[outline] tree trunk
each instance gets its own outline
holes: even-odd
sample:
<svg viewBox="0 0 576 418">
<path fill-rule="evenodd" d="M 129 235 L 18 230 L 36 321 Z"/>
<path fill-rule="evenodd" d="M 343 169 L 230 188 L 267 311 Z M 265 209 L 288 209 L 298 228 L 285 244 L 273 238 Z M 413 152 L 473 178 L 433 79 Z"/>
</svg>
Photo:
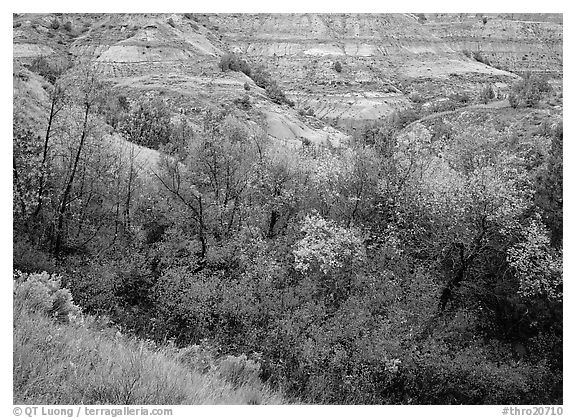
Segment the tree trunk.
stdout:
<svg viewBox="0 0 576 418">
<path fill-rule="evenodd" d="M 87 134 L 88 123 L 88 119 L 90 108 L 90 104 L 86 104 L 86 106 L 83 124 L 82 132 L 78 149 L 76 154 L 71 172 L 69 177 L 59 206 L 58 213 L 55 242 L 53 252 L 57 255 L 61 252 L 62 246 L 64 221 L 67 210 L 69 197 L 73 186 L 81 154 Z"/>
</svg>

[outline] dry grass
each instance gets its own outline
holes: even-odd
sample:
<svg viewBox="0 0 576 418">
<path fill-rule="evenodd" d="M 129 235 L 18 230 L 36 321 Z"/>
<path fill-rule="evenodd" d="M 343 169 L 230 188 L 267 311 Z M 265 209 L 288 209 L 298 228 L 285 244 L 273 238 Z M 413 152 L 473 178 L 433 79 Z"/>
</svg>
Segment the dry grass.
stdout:
<svg viewBox="0 0 576 418">
<path fill-rule="evenodd" d="M 114 334 L 112 330 L 99 330 L 90 328 L 85 325 L 69 325 L 59 324 L 44 316 L 23 309 L 14 313 L 14 404 L 21 404 L 276 404 L 284 402 L 280 396 L 273 393 L 260 383 L 236 387 L 214 374 L 204 375 L 190 369 L 176 359 L 173 350 L 158 348 L 139 340 Z"/>
</svg>

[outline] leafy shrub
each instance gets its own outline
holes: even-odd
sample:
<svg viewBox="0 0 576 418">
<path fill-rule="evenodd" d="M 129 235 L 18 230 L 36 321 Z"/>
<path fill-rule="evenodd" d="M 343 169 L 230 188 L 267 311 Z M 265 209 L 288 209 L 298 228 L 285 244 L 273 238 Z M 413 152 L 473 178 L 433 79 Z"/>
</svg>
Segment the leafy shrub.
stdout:
<svg viewBox="0 0 576 418">
<path fill-rule="evenodd" d="M 552 249 L 546 228 L 539 220 L 533 220 L 527 230 L 523 231 L 525 239 L 508 250 L 508 259 L 510 266 L 514 269 L 520 284 L 518 293 L 522 296 L 528 298 L 543 296 L 553 301 L 562 301 L 562 253 Z"/>
<path fill-rule="evenodd" d="M 211 373 L 215 371 L 217 367 L 217 362 L 218 352 L 216 348 L 208 343 L 207 340 L 201 340 L 199 344 L 189 345 L 177 350 L 176 358 L 192 370 L 197 371 L 200 373 L 205 374 Z"/>
<path fill-rule="evenodd" d="M 477 61 L 482 63 L 486 65 L 491 65 L 489 59 L 483 55 L 482 51 L 475 51 L 472 55 L 473 58 Z"/>
<path fill-rule="evenodd" d="M 248 94 L 244 94 L 242 97 L 235 99 L 235 103 L 241 108 L 245 110 L 247 110 L 251 108 L 252 106 L 250 100 L 250 98 Z"/>
<path fill-rule="evenodd" d="M 156 149 L 160 146 L 168 143 L 172 135 L 171 113 L 164 101 L 158 98 L 148 98 L 135 101 L 130 106 L 130 110 L 124 114 L 118 124 L 118 130 L 125 138 L 134 143 Z"/>
<path fill-rule="evenodd" d="M 302 108 L 298 110 L 298 111 L 301 116 L 314 116 L 315 114 L 313 109 L 309 107 L 305 108 L 306 109 Z"/>
<path fill-rule="evenodd" d="M 466 104 L 470 102 L 470 96 L 465 93 L 454 93 L 449 96 L 450 100 L 452 100 L 459 103 Z"/>
<path fill-rule="evenodd" d="M 398 379 L 403 389 L 404 395 L 412 404 L 511 404 L 532 403 L 539 399 L 551 399 L 551 389 L 549 385 L 552 377 L 539 367 L 531 368 L 521 364 L 516 364 L 510 359 L 501 361 L 502 364 L 495 363 L 491 358 L 491 354 L 478 347 L 466 349 L 450 355 L 442 346 L 427 347 L 427 352 L 415 353 L 403 361 Z"/>
<path fill-rule="evenodd" d="M 487 103 L 495 98 L 495 94 L 492 85 L 485 85 L 487 86 L 483 87 L 479 94 L 479 101 L 482 103 L 487 104 Z"/>
<path fill-rule="evenodd" d="M 69 289 L 61 289 L 61 277 L 56 275 L 51 275 L 45 272 L 27 274 L 19 271 L 15 271 L 14 278 L 14 305 L 22 309 L 57 318 L 60 322 L 69 322 L 75 319 L 81 315 L 81 311 L 79 307 L 74 304 Z"/>
<path fill-rule="evenodd" d="M 37 56 L 32 62 L 29 67 L 29 70 L 36 73 L 40 75 L 52 84 L 56 83 L 55 82 L 60 76 L 69 66 L 69 64 L 54 61 L 50 60 L 43 56 Z"/>
<path fill-rule="evenodd" d="M 230 71 L 241 72 L 249 76 L 251 75 L 251 69 L 248 63 L 234 54 L 225 54 L 220 58 L 219 66 L 223 72 L 230 70 Z"/>
<path fill-rule="evenodd" d="M 545 94 L 551 92 L 552 88 L 548 82 L 544 77 L 531 74 L 532 73 L 527 73 L 525 77 L 520 81 L 514 84 L 509 95 L 509 101 L 511 106 L 515 108 L 519 106 L 534 107 L 542 98 Z"/>
<path fill-rule="evenodd" d="M 288 99 L 280 88 L 275 81 L 270 81 L 266 87 L 266 93 L 270 99 L 274 102 L 278 104 L 287 104 L 292 107 L 294 106 L 294 102 Z"/>
<path fill-rule="evenodd" d="M 28 273 L 42 271 L 46 271 L 52 273 L 56 270 L 55 262 L 50 255 L 38 249 L 31 243 L 27 241 L 15 240 L 13 250 L 13 263 L 15 269 Z"/>
<path fill-rule="evenodd" d="M 258 86 L 266 90 L 267 95 L 270 97 L 273 102 L 280 104 L 287 104 L 292 107 L 294 106 L 294 102 L 285 97 L 284 92 L 280 88 L 275 80 L 273 80 L 271 76 L 262 66 L 258 66 L 251 71 L 250 77 L 254 82 Z"/>
<path fill-rule="evenodd" d="M 433 124 L 432 133 L 432 141 L 439 141 L 446 140 L 451 138 L 453 134 L 453 130 L 450 126 L 441 120 L 440 120 Z"/>
<path fill-rule="evenodd" d="M 413 92 L 408 95 L 409 100 L 410 100 L 415 103 L 419 103 L 420 104 L 424 102 L 425 100 L 420 93 L 416 92 Z"/>
<path fill-rule="evenodd" d="M 342 66 L 340 62 L 338 61 L 337 60 L 334 64 L 334 70 L 339 73 L 342 71 Z"/>
<path fill-rule="evenodd" d="M 519 99 L 518 94 L 513 91 L 512 90 L 509 94 L 508 99 L 510 106 L 515 109 L 519 106 L 520 102 Z"/>
<path fill-rule="evenodd" d="M 262 88 L 266 89 L 272 81 L 271 75 L 260 65 L 252 70 L 250 77 L 254 82 L 258 86 Z"/>
<path fill-rule="evenodd" d="M 326 274 L 333 270 L 342 268 L 345 264 L 350 265 L 350 264 L 363 259 L 365 255 L 362 241 L 358 234 L 358 231 L 341 227 L 315 214 L 306 216 L 302 225 L 301 230 L 304 234 L 303 238 L 297 242 L 296 248 L 294 251 L 296 270 L 305 272 L 311 269 L 317 269 Z"/>
<path fill-rule="evenodd" d="M 399 129 L 403 128 L 409 124 L 419 119 L 420 117 L 419 113 L 413 109 L 409 108 L 407 109 L 399 110 L 392 113 L 392 114 L 389 118 L 392 125 Z"/>
</svg>

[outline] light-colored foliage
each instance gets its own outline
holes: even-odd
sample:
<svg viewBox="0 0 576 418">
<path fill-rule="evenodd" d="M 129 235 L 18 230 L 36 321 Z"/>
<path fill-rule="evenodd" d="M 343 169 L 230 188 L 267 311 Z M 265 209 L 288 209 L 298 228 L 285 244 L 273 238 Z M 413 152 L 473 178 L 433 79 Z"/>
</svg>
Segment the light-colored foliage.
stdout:
<svg viewBox="0 0 576 418">
<path fill-rule="evenodd" d="M 362 239 L 358 231 L 352 228 L 343 228 L 332 221 L 327 220 L 316 214 L 306 215 L 300 230 L 305 234 L 303 238 L 299 240 L 294 251 L 296 269 L 304 273 L 315 268 L 319 269 L 322 273 L 327 274 L 332 271 L 336 271 L 345 265 L 349 266 L 364 259 L 365 253 Z"/>
<path fill-rule="evenodd" d="M 550 244 L 549 234 L 545 227 L 538 218 L 530 222 L 529 226 L 522 231 L 523 240 L 508 250 L 508 261 L 513 268 L 520 284 L 518 292 L 522 297 L 531 298 L 544 296 L 554 301 L 561 301 L 563 296 L 562 289 L 562 252 L 553 250 Z"/>
</svg>

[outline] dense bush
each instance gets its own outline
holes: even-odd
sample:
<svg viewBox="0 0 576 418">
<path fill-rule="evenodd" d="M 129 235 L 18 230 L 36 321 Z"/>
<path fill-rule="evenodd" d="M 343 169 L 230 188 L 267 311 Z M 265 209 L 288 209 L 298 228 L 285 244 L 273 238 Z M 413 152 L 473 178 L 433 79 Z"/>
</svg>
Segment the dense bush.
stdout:
<svg viewBox="0 0 576 418">
<path fill-rule="evenodd" d="M 302 402 L 337 403 L 554 403 L 562 401 L 562 243 L 558 236 L 562 221 L 562 128 L 555 119 L 531 137 L 522 124 L 503 126 L 490 112 L 456 114 L 405 127 L 422 116 L 420 107 L 404 110 L 358 129 L 354 142 L 347 147 L 284 147 L 269 138 L 264 126 L 246 122 L 236 106 L 205 110 L 194 128 L 183 122 L 176 130 L 166 104 L 144 100 L 130 103 L 126 112 L 134 132 L 159 130 L 167 140 L 144 187 L 134 188 L 127 167 L 114 169 L 109 159 L 92 159 L 81 168 L 88 180 L 75 182 L 69 211 L 63 218 L 65 248 L 83 248 L 83 252 L 59 251 L 54 268 L 66 271 L 67 287 L 87 313 L 106 314 L 126 331 L 169 346 L 179 364 L 243 388 L 258 377 Z M 71 382 L 88 386 L 87 400 L 126 402 L 126 394 L 116 382 L 126 382 L 125 376 L 183 376 L 177 366 L 153 356 L 127 367 L 135 350 L 102 343 L 95 352 L 104 352 L 106 370 L 118 370 L 102 379 L 87 371 L 88 379 Z M 34 168 L 42 154 L 41 140 L 25 129 L 15 129 L 15 172 L 22 173 L 14 188 L 15 235 L 36 238 L 35 231 L 53 229 L 54 219 L 46 209 L 35 219 L 26 208 L 37 203 L 37 193 L 19 193 L 19 187 L 37 183 Z M 41 281 L 17 291 L 45 312 L 65 311 L 70 298 Z M 72 385 L 63 392 L 59 374 L 44 394 L 74 401 L 79 392 Z M 147 380 L 138 380 L 137 388 L 127 400 L 137 402 L 152 398 Z M 275 84 L 263 69 L 250 72 L 256 84 L 267 89 Z M 32 270 L 34 253 L 16 247 L 18 263 Z M 45 195 L 57 200 L 65 186 L 55 179 Z M 52 164 L 51 169 L 65 178 L 67 164 Z M 176 395 L 159 399 L 187 399 L 182 390 L 169 386 Z M 75 357 L 103 361 L 88 349 Z M 74 121 L 81 120 L 79 111 L 67 115 Z M 25 365 L 36 361 L 19 361 L 21 369 L 31 373 Z M 52 258 L 38 259 L 38 265 L 49 264 Z M 71 344 L 61 343 L 59 350 L 71 350 Z M 28 347 L 21 333 L 17 344 Z M 93 333 L 81 340 L 83 349 Z M 28 240 L 42 247 L 40 238 Z"/>
<path fill-rule="evenodd" d="M 39 56 L 34 58 L 29 67 L 30 71 L 34 72 L 42 76 L 48 81 L 53 84 L 54 84 L 59 77 L 67 70 L 70 68 L 71 64 L 70 62 L 59 60 L 61 61 L 51 60 L 43 56 Z"/>
<path fill-rule="evenodd" d="M 236 99 L 235 98 L 235 103 L 241 108 L 245 110 L 247 110 L 251 108 L 252 106 L 251 104 L 249 95 L 246 94 L 241 97 Z"/>
<path fill-rule="evenodd" d="M 425 100 L 420 93 L 416 92 L 413 92 L 409 94 L 408 97 L 412 102 L 420 104 L 425 102 Z"/>
<path fill-rule="evenodd" d="M 534 107 L 543 97 L 547 93 L 551 92 L 551 86 L 544 77 L 528 73 L 523 79 L 512 86 L 509 96 L 509 102 L 512 107 L 515 108 L 519 106 Z"/>
<path fill-rule="evenodd" d="M 486 85 L 486 86 L 482 88 L 479 94 L 479 101 L 482 103 L 487 104 L 487 103 L 495 98 L 495 94 L 492 85 Z"/>
<path fill-rule="evenodd" d="M 278 104 L 287 104 L 292 107 L 294 106 L 294 102 L 287 98 L 284 93 L 279 86 L 274 82 L 270 82 L 266 88 L 266 93 L 270 99 L 274 102 Z"/>
<path fill-rule="evenodd" d="M 118 121 L 115 123 L 119 132 L 127 139 L 132 142 L 147 147 L 156 149 L 162 145 L 167 144 L 171 139 L 173 129 L 170 110 L 163 100 L 159 98 L 146 98 L 131 102 L 129 110 L 122 113 Z M 126 104 L 119 96 L 118 101 L 118 105 L 121 109 L 125 108 Z M 113 116 L 119 113 L 112 112 Z"/>
<path fill-rule="evenodd" d="M 472 57 L 477 61 L 489 66 L 491 65 L 489 59 L 485 56 L 484 55 L 482 51 L 475 51 L 472 53 Z"/>
<path fill-rule="evenodd" d="M 449 96 L 449 99 L 462 104 L 466 104 L 470 102 L 471 100 L 469 95 L 465 93 L 463 93 L 457 92 L 459 93 L 454 93 Z"/>
<path fill-rule="evenodd" d="M 240 58 L 234 54 L 225 54 L 220 58 L 219 66 L 222 71 L 226 71 L 230 70 L 231 71 L 242 72 L 248 76 L 252 75 L 251 74 L 251 69 L 249 64 L 244 60 Z"/>
<path fill-rule="evenodd" d="M 80 308 L 73 303 L 71 294 L 69 290 L 61 288 L 61 278 L 56 275 L 51 275 L 45 272 L 28 274 L 17 271 L 14 272 L 14 304 L 17 311 L 27 310 L 44 315 L 56 318 L 62 322 L 69 322 L 79 319 L 81 312 Z"/>
</svg>

